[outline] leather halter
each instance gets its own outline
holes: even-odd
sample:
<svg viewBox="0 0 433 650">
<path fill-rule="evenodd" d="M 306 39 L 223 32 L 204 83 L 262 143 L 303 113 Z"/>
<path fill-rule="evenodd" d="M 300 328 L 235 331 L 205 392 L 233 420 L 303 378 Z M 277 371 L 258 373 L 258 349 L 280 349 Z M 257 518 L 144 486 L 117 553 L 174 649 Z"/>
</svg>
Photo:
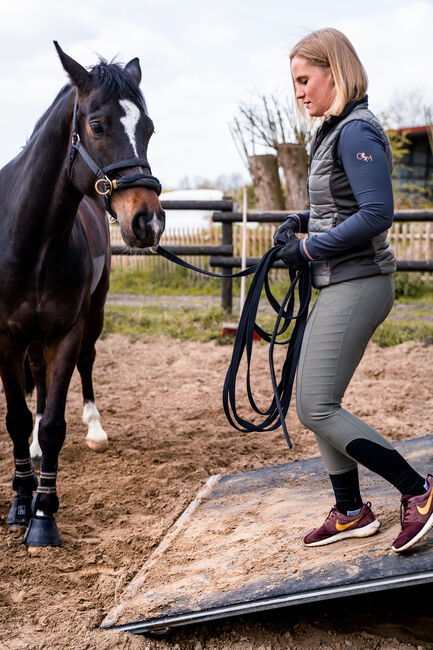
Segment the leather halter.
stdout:
<svg viewBox="0 0 433 650">
<path fill-rule="evenodd" d="M 162 188 L 158 179 L 151 175 L 151 168 L 146 158 L 133 158 L 108 165 L 100 168 L 91 157 L 82 143 L 78 131 L 78 119 L 77 115 L 78 107 L 78 96 L 77 92 L 75 96 L 72 125 L 72 137 L 71 148 L 68 166 L 68 171 L 69 179 L 71 180 L 72 167 L 76 154 L 79 153 L 89 167 L 99 179 L 95 182 L 95 188 L 96 192 L 104 197 L 107 210 L 114 221 L 117 218 L 112 214 L 111 202 L 111 195 L 114 190 L 118 190 L 137 187 L 144 187 L 153 191 L 159 196 L 161 192 Z M 149 175 L 139 172 L 128 174 L 116 179 L 111 179 L 108 175 L 112 172 L 129 167 L 141 167 L 149 170 Z"/>
</svg>

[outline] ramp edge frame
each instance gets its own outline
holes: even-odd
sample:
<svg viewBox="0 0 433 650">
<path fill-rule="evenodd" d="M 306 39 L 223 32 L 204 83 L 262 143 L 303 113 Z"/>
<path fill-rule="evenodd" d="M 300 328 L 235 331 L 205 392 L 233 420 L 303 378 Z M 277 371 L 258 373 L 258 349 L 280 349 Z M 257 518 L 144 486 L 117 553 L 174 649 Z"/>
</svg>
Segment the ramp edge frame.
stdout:
<svg viewBox="0 0 433 650">
<path fill-rule="evenodd" d="M 401 587 L 408 587 L 433 582 L 433 571 L 419 574 L 412 574 L 390 578 L 386 578 L 360 583 L 310 591 L 263 599 L 246 603 L 241 603 L 173 616 L 157 619 L 134 622 L 120 625 L 106 626 L 102 628 L 107 631 L 130 632 L 134 634 L 157 633 L 173 628 L 225 618 L 237 616 L 279 608 L 341 597 L 358 595 L 366 593 Z"/>
</svg>

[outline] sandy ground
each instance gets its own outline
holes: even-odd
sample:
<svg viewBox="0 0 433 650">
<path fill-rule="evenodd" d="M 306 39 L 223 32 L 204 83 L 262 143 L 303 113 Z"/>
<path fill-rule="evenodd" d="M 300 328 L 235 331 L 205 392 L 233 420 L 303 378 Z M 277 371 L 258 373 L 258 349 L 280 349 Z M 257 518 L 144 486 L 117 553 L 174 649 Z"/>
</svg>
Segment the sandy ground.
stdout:
<svg viewBox="0 0 433 650">
<path fill-rule="evenodd" d="M 399 648 L 433 648 L 433 627 L 428 589 L 373 595 L 269 612 L 172 631 L 168 637 L 159 639 L 103 631 L 98 628 L 104 616 L 120 599 L 123 590 L 211 475 L 234 473 L 318 455 L 313 437 L 302 427 L 291 407 L 288 419 L 295 448 L 288 450 L 281 431 L 264 434 L 241 434 L 227 425 L 221 404 L 222 385 L 232 347 L 211 342 L 204 344 L 156 338 L 131 341 L 125 336 L 113 335 L 99 342 L 95 376 L 97 401 L 111 445 L 105 454 L 96 455 L 85 446 L 79 379 L 74 375 L 67 406 L 68 437 L 61 454 L 58 487 L 61 504 L 57 520 L 65 544 L 60 548 L 46 548 L 31 557 L 22 543 L 22 533 L 9 533 L 4 523 L 12 497 L 12 447 L 4 425 L 4 397 L 0 395 L 0 472 L 0 517 L 3 523 L 0 541 L 0 648 L 104 649 L 117 648 L 175 650 L 232 649 L 276 650 L 322 648 Z M 345 405 L 393 440 L 433 434 L 433 414 L 430 375 L 433 359 L 433 347 L 410 343 L 383 350 L 371 344 L 345 398 Z M 258 375 L 258 367 L 266 367 L 267 347 L 255 345 L 257 395 L 268 395 L 267 374 Z M 398 497 L 396 493 L 395 516 L 398 521 Z"/>
</svg>

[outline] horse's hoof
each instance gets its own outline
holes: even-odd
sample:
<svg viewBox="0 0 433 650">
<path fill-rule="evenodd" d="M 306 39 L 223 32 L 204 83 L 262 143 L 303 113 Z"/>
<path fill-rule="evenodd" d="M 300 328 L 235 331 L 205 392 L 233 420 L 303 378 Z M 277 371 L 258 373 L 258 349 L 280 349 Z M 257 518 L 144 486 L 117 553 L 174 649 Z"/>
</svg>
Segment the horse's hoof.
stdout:
<svg viewBox="0 0 433 650">
<path fill-rule="evenodd" d="M 108 444 L 108 439 L 94 440 L 87 438 L 86 437 L 86 441 L 88 446 L 91 450 L 95 452 L 100 453 L 104 452 L 108 447 L 109 443 Z"/>
<path fill-rule="evenodd" d="M 7 518 L 6 521 L 10 531 L 15 531 L 22 527 L 27 527 L 32 516 L 32 496 L 16 496 L 14 499 Z"/>
<path fill-rule="evenodd" d="M 58 530 L 56 522 L 54 517 L 44 516 L 34 516 L 30 521 L 23 540 L 24 544 L 30 548 L 32 547 L 53 546 L 60 546 L 62 543 L 62 539 Z"/>
</svg>

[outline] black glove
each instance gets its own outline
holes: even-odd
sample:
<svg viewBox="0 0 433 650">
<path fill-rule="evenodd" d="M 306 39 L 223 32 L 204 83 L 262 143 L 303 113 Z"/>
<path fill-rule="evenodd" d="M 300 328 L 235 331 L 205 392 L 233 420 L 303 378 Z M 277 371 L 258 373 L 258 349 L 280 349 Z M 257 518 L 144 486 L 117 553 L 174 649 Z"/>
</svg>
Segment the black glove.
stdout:
<svg viewBox="0 0 433 650">
<path fill-rule="evenodd" d="M 300 240 L 295 235 L 293 231 L 287 231 L 287 242 L 278 254 L 276 259 L 281 259 L 286 266 L 295 270 L 299 269 L 302 266 L 307 264 L 307 262 L 302 255 L 300 251 Z"/>
<path fill-rule="evenodd" d="M 298 218 L 294 215 L 289 215 L 285 220 L 278 228 L 275 232 L 273 237 L 274 245 L 286 244 L 291 236 L 290 232 L 291 233 L 299 232 L 299 223 Z"/>
</svg>

